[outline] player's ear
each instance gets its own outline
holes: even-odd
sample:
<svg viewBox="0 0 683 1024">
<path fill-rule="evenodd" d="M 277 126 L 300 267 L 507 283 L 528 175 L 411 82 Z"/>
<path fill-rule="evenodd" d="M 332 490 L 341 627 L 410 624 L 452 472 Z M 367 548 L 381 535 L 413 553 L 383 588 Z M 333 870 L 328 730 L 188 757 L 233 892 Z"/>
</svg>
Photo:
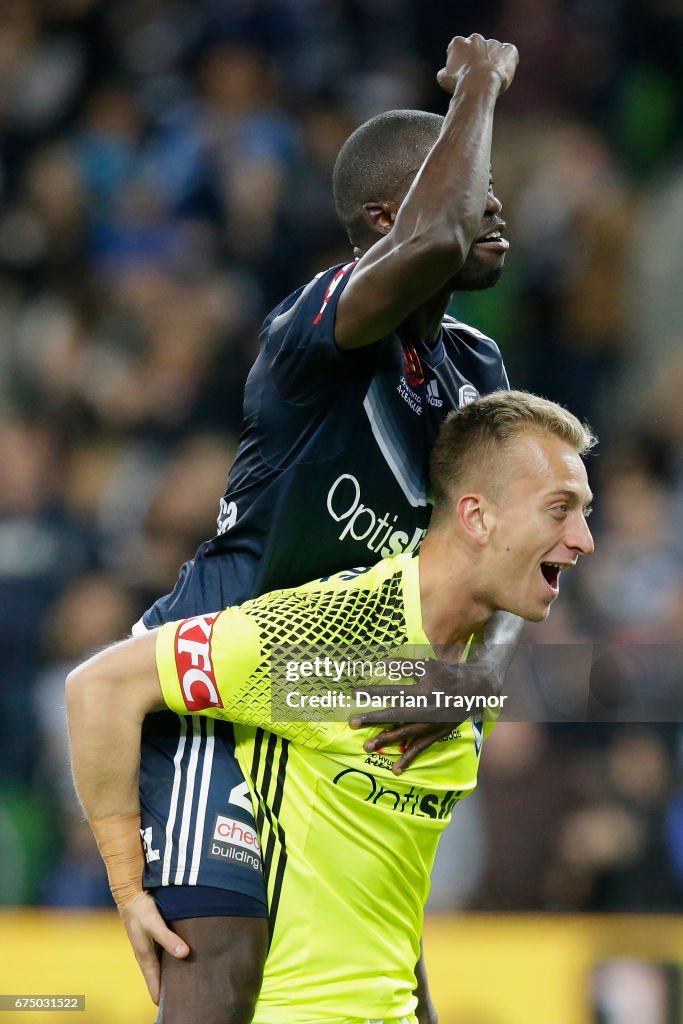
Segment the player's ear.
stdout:
<svg viewBox="0 0 683 1024">
<path fill-rule="evenodd" d="M 493 508 L 483 496 L 478 494 L 465 494 L 459 500 L 457 506 L 457 513 L 459 522 L 462 528 L 474 543 L 481 547 L 485 546 L 489 542 L 495 522 L 495 513 Z"/>
<path fill-rule="evenodd" d="M 393 226 L 399 206 L 398 202 L 392 201 L 380 203 L 367 203 L 363 205 L 362 210 L 363 218 L 371 229 L 375 232 L 383 235 L 388 233 Z"/>
</svg>

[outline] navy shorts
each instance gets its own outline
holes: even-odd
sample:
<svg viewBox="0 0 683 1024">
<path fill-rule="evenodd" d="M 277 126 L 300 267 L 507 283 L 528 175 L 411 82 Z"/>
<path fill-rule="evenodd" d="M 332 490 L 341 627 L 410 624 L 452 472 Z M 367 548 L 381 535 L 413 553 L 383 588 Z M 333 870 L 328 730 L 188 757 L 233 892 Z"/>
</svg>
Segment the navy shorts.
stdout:
<svg viewBox="0 0 683 1024">
<path fill-rule="evenodd" d="M 245 906 L 254 909 L 267 906 L 260 848 L 247 786 L 235 757 L 234 733 L 231 724 L 200 716 L 182 717 L 168 711 L 147 716 L 143 728 L 140 775 L 141 827 L 146 863 L 143 878 L 144 888 L 173 887 L 207 887 L 226 891 L 222 916 L 261 916 L 254 913 L 245 913 Z M 172 919 L 179 919 L 178 913 L 187 908 L 184 895 L 168 891 L 168 899 L 175 899 L 176 917 L 170 904 L 164 906 Z M 200 913 L 184 916 L 213 916 Z"/>
<path fill-rule="evenodd" d="M 266 918 L 269 912 L 266 904 L 252 897 L 238 892 L 202 886 L 169 886 L 150 890 L 162 915 L 167 923 L 191 918 L 228 916 L 235 917 Z"/>
</svg>

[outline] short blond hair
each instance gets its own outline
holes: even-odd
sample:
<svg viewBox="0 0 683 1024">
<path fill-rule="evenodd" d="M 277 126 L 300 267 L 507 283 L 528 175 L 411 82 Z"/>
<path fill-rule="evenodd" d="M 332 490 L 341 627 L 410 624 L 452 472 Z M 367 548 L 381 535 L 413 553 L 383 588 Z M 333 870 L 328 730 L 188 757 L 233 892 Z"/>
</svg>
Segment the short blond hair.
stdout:
<svg viewBox="0 0 683 1024">
<path fill-rule="evenodd" d="M 443 423 L 432 452 L 430 467 L 430 481 L 436 512 L 452 494 L 460 489 L 471 472 L 495 474 L 495 460 L 512 439 L 522 431 L 534 431 L 540 434 L 552 434 L 568 444 L 582 457 L 596 444 L 597 439 L 590 427 L 562 406 L 547 399 L 528 392 L 511 390 L 501 390 L 476 399 L 468 405 L 451 412 Z M 496 479 L 491 479 L 491 486 L 496 487 Z"/>
</svg>

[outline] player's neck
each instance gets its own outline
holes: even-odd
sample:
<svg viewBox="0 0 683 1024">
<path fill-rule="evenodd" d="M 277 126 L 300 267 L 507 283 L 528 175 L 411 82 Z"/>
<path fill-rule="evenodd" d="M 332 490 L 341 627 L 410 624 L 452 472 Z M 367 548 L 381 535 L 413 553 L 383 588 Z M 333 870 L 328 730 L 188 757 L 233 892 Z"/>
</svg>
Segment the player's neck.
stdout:
<svg viewBox="0 0 683 1024">
<path fill-rule="evenodd" d="M 437 343 L 440 335 L 442 320 L 450 301 L 452 293 L 450 289 L 439 292 L 418 308 L 400 325 L 399 332 L 407 341 L 421 340 L 431 347 Z"/>
<path fill-rule="evenodd" d="M 440 646 L 466 642 L 472 634 L 482 630 L 495 610 L 478 597 L 475 582 L 475 568 L 465 551 L 457 547 L 446 533 L 431 531 L 420 546 L 419 560 L 420 596 L 423 629 L 431 644 Z"/>
</svg>

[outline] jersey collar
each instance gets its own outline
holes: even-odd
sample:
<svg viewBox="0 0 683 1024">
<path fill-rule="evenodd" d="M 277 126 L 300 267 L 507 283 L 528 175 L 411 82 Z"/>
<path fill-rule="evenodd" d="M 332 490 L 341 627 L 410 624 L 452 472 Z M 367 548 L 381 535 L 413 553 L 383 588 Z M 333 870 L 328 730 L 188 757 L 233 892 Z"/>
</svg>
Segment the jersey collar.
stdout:
<svg viewBox="0 0 683 1024">
<path fill-rule="evenodd" d="M 420 342 L 419 347 L 419 353 L 421 361 L 425 363 L 432 370 L 436 369 L 445 357 L 444 332 L 443 326 L 441 326 L 438 339 L 434 345 L 430 346 L 425 342 Z"/>
<path fill-rule="evenodd" d="M 419 555 L 407 556 L 402 575 L 403 596 L 406 626 L 408 637 L 407 642 L 411 645 L 426 646 L 429 650 L 429 656 L 433 656 L 430 643 L 423 629 L 420 596 L 419 573 Z"/>
</svg>

